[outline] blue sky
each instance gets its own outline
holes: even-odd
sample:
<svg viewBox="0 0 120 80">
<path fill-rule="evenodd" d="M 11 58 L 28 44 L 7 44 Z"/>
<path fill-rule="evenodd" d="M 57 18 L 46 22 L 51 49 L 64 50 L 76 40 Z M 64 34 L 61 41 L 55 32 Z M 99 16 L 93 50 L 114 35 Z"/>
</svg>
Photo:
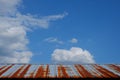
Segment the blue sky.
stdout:
<svg viewBox="0 0 120 80">
<path fill-rule="evenodd" d="M 26 47 L 31 51 L 33 55 L 30 60 L 30 63 L 43 63 L 47 64 L 48 63 L 52 63 L 51 56 L 53 53 L 55 49 L 67 50 L 67 51 L 71 49 L 73 47 L 82 48 L 80 49 L 87 50 L 92 55 L 95 62 L 96 63 L 103 63 L 101 64 L 108 63 L 119 63 L 120 59 L 120 36 L 119 38 L 120 30 L 120 0 L 23 0 L 21 4 L 19 6 L 18 10 L 21 14 L 26 15 L 24 14 L 29 14 L 33 16 L 38 19 L 46 16 L 55 15 L 63 15 L 65 16 L 60 19 L 51 21 L 49 21 L 49 26 L 48 24 L 47 28 L 38 27 L 38 25 L 30 25 L 28 26 L 33 27 L 30 31 L 26 31 L 26 37 L 29 42 Z"/>
<path fill-rule="evenodd" d="M 119 63 L 120 59 L 119 60 L 120 52 L 120 45 L 119 47 L 120 41 L 120 36 L 119 38 L 120 30 L 120 4 L 119 6 L 120 1 L 118 0 L 101 0 L 97 1 L 93 0 L 74 0 L 76 1 L 68 0 L 64 1 L 64 0 L 55 1 L 43 0 L 45 1 L 39 0 L 34 2 L 34 5 L 32 0 L 25 0 L 27 1 L 22 3 L 25 5 L 25 8 L 23 12 L 30 12 L 33 14 L 43 15 L 57 14 L 65 12 L 69 13 L 68 14 L 63 20 L 61 20 L 51 23 L 50 28 L 45 30 L 41 29 L 34 30 L 33 32 L 28 33 L 28 37 L 30 40 L 30 45 L 29 43 L 30 50 L 31 50 L 36 53 L 41 53 L 41 55 L 39 56 L 33 56 L 33 58 L 32 62 L 34 63 L 34 61 L 38 63 L 41 62 L 45 63 L 49 63 L 50 61 L 50 57 L 53 50 L 57 48 L 69 49 L 72 46 L 82 47 L 81 48 L 89 50 L 94 56 L 96 62 L 99 63 Z M 74 37 L 78 39 L 80 41 L 76 44 L 72 44 L 65 42 L 65 44 L 57 46 L 56 48 L 56 44 L 48 43 L 42 41 L 46 38 L 48 37 L 56 37 L 60 39 L 61 40 L 66 41 Z M 42 59 L 41 57 L 42 55 Z"/>
</svg>

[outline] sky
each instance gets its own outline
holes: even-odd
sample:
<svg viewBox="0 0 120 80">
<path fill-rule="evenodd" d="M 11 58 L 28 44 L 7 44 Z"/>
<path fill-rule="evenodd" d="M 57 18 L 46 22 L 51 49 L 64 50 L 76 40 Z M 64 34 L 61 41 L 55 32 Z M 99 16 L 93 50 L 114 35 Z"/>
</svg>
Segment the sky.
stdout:
<svg viewBox="0 0 120 80">
<path fill-rule="evenodd" d="M 81 63 L 82 64 L 96 63 L 101 64 L 107 64 L 111 63 L 118 64 L 120 61 L 120 35 L 119 37 L 120 31 L 120 0 L 0 0 L 0 63 L 22 63 L 45 64 L 77 64 Z"/>
</svg>

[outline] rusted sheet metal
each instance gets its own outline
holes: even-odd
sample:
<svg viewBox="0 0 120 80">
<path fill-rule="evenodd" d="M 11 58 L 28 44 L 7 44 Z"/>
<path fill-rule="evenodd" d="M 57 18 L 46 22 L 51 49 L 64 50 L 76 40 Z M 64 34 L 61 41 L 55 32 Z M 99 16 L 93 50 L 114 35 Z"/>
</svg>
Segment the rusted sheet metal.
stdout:
<svg viewBox="0 0 120 80">
<path fill-rule="evenodd" d="M 120 78 L 120 65 L 116 64 L 106 64 L 102 65 L 96 64 L 83 64 L 67 65 L 47 65 L 49 64 L 45 65 L 41 64 L 42 65 L 34 64 L 3 64 L 1 65 L 0 66 L 0 78 Z"/>
<path fill-rule="evenodd" d="M 9 77 L 14 78 L 20 77 L 20 73 L 25 66 L 23 64 L 18 70 L 13 73 L 14 74 Z"/>
<path fill-rule="evenodd" d="M 105 77 L 109 78 L 112 77 L 116 78 L 119 77 L 119 76 L 115 74 L 107 69 L 106 69 L 101 66 L 96 64 L 96 65 L 93 66 L 103 75 L 100 76 Z"/>
<path fill-rule="evenodd" d="M 110 67 L 110 68 L 115 70 L 116 71 L 120 73 L 120 66 L 119 66 L 112 64 L 107 66 Z"/>
<path fill-rule="evenodd" d="M 79 73 L 80 75 L 81 73 L 81 77 L 85 78 L 89 78 L 87 77 L 92 78 L 93 77 L 91 73 L 90 75 L 90 71 L 89 73 L 82 65 L 75 65 L 76 68 Z"/>
<path fill-rule="evenodd" d="M 14 64 L 6 66 L 3 68 L 2 69 L 1 71 L 0 69 L 0 75 L 1 75 L 11 68 L 13 65 Z M 8 77 L 6 76 L 1 76 L 4 77 Z"/>
</svg>

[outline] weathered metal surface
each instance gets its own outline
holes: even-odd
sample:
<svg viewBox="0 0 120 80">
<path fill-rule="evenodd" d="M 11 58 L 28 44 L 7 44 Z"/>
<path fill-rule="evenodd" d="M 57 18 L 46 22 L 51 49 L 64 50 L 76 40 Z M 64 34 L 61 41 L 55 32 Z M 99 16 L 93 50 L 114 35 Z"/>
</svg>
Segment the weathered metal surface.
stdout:
<svg viewBox="0 0 120 80">
<path fill-rule="evenodd" d="M 116 64 L 106 64 L 102 65 L 98 64 L 83 64 L 67 65 L 47 65 L 49 64 L 45 65 L 29 64 L 1 64 L 0 67 L 0 78 L 120 78 L 120 65 Z"/>
</svg>

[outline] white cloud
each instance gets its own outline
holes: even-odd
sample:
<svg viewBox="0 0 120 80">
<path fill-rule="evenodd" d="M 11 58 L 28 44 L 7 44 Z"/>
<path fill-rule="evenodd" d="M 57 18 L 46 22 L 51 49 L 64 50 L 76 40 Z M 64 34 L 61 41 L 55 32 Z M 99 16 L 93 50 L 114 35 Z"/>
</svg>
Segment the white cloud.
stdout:
<svg viewBox="0 0 120 80">
<path fill-rule="evenodd" d="M 15 15 L 17 12 L 17 8 L 18 6 L 21 2 L 21 0 L 0 0 L 0 15 Z"/>
<path fill-rule="evenodd" d="M 22 63 L 21 61 L 22 59 L 23 63 L 29 62 L 31 57 L 32 57 L 32 53 L 29 51 L 28 50 L 26 45 L 27 45 L 29 41 L 28 40 L 26 37 L 26 31 L 23 26 L 17 23 L 12 22 L 12 21 L 10 22 L 5 19 L 1 19 L 1 16 L 0 19 L 0 23 L 1 21 L 0 26 L 0 54 L 1 52 L 0 56 L 0 60 L 1 58 L 0 63 L 3 62 L 5 62 L 10 63 L 11 61 L 13 62 L 17 62 L 15 63 L 19 62 Z M 20 55 L 18 57 L 14 56 L 16 55 Z M 22 58 L 17 58 L 20 57 Z M 24 58 L 23 56 L 24 54 Z M 12 60 L 16 60 L 14 61 Z M 12 24 L 13 23 L 15 24 Z"/>
<path fill-rule="evenodd" d="M 86 50 L 84 50 L 80 48 L 76 47 L 72 47 L 70 50 L 60 49 L 55 49 L 52 54 L 52 61 L 56 63 L 66 63 L 73 64 L 86 63 L 95 63 L 95 62 L 92 55 L 91 54 L 91 53 Z"/>
<path fill-rule="evenodd" d="M 30 15 L 23 15 L 18 13 L 16 16 L 17 16 L 16 21 L 19 21 L 23 24 L 27 26 L 37 26 L 43 28 L 48 28 L 49 25 L 51 21 L 53 21 L 64 18 L 67 14 L 67 13 L 60 14 L 54 15 L 45 16 L 41 18 L 37 18 L 29 14 Z"/>
<path fill-rule="evenodd" d="M 79 41 L 75 38 L 73 38 L 69 41 L 72 43 L 77 43 Z"/>
<path fill-rule="evenodd" d="M 56 43 L 63 44 L 63 41 L 59 40 L 58 39 L 53 37 L 50 37 L 44 40 L 45 41 L 52 43 Z"/>
<path fill-rule="evenodd" d="M 0 63 L 28 63 L 30 60 L 33 54 L 28 48 L 27 45 L 29 42 L 28 38 L 27 40 L 27 34 L 26 36 L 28 29 L 30 29 L 34 27 L 32 26 L 37 27 L 44 28 L 48 28 L 51 21 L 56 21 L 54 20 L 62 19 L 63 17 L 67 15 L 67 13 L 60 14 L 56 15 L 51 15 L 40 18 L 37 18 L 32 15 L 29 14 L 29 15 L 24 14 L 24 15 L 17 10 L 19 4 L 20 6 L 21 0 L 0 0 Z"/>
<path fill-rule="evenodd" d="M 4 56 L 0 56 L 1 61 L 0 62 L 1 63 L 28 63 L 30 61 L 30 57 L 32 57 L 32 53 L 29 51 L 24 51 L 20 52 L 14 52 L 11 57 L 11 54 L 9 54 L 6 56 L 2 55 Z"/>
</svg>

